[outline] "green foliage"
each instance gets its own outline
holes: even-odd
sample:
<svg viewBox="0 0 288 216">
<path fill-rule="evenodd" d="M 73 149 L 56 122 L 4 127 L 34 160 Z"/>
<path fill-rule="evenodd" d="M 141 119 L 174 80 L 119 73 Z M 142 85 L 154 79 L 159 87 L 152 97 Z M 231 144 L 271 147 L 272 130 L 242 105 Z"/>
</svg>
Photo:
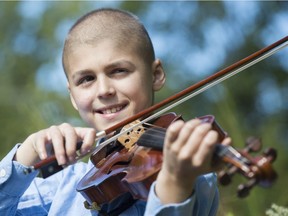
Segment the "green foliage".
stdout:
<svg viewBox="0 0 288 216">
<path fill-rule="evenodd" d="M 287 216 L 288 214 L 288 208 L 286 208 L 281 206 L 275 205 L 277 204 L 272 204 L 271 208 L 266 211 L 266 215 L 271 216 Z"/>
<path fill-rule="evenodd" d="M 68 19 L 78 8 L 79 4 L 71 4 L 70 7 L 59 6 L 62 4 L 39 2 L 30 3 L 28 2 L 0 2 L 0 13 L 2 17 L 0 24 L 3 33 L 0 37 L 1 47 L 0 56 L 2 56 L 0 63 L 0 93 L 1 107 L 0 112 L 1 122 L 3 126 L 0 131 L 0 135 L 2 143 L 0 157 L 2 158 L 15 143 L 23 141 L 30 133 L 49 126 L 52 124 L 57 124 L 72 118 L 71 114 L 75 115 L 69 103 L 69 98 L 67 93 L 63 95 L 53 91 L 47 91 L 37 84 L 37 78 L 40 69 L 47 65 L 55 65 L 55 54 L 61 50 L 62 42 L 57 41 L 55 37 L 55 31 L 60 20 Z M 36 19 L 31 17 L 33 13 L 29 7 L 34 10 L 43 7 L 42 15 Z M 48 78 L 52 71 L 46 70 Z M 59 74 L 63 73 L 60 66 Z M 53 14 L 51 17 L 51 10 Z"/>
</svg>

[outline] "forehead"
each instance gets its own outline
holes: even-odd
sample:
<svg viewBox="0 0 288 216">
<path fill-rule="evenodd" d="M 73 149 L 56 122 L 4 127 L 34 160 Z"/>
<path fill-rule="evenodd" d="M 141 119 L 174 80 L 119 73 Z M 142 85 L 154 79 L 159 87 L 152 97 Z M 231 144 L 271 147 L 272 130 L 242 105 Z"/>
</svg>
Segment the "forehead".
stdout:
<svg viewBox="0 0 288 216">
<path fill-rule="evenodd" d="M 93 44 L 81 43 L 76 45 L 72 48 L 67 56 L 66 66 L 68 75 L 76 71 L 89 69 L 87 68 L 92 67 L 99 67 L 108 64 L 113 64 L 113 62 L 122 61 L 129 61 L 135 64 L 145 64 L 145 61 L 141 54 L 139 46 L 131 41 L 131 43 L 120 43 L 117 41 L 109 39 L 103 39 L 92 45 Z"/>
</svg>

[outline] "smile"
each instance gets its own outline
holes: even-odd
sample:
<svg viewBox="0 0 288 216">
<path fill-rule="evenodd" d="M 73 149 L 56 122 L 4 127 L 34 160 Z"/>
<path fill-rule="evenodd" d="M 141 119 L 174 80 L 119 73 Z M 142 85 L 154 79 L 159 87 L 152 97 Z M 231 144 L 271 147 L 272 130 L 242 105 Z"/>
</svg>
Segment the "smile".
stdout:
<svg viewBox="0 0 288 216">
<path fill-rule="evenodd" d="M 95 111 L 101 114 L 109 114 L 116 113 L 120 111 L 126 107 L 128 105 L 124 104 L 126 105 L 120 105 L 108 107 L 97 110 Z"/>
<path fill-rule="evenodd" d="M 103 110 L 102 113 L 104 114 L 108 114 L 115 113 L 119 111 L 123 108 L 123 106 L 119 106 L 111 109 Z"/>
</svg>

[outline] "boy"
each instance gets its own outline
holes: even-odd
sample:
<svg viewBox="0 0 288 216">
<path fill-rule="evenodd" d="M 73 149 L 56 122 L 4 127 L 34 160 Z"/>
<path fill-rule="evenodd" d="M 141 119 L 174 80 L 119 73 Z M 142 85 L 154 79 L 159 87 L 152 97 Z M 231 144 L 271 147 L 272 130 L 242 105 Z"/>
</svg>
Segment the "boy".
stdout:
<svg viewBox="0 0 288 216">
<path fill-rule="evenodd" d="M 17 214 L 28 215 L 98 215 L 97 211 L 91 211 L 84 208 L 83 204 L 85 200 L 75 189 L 78 182 L 91 167 L 92 164 L 76 163 L 46 179 L 36 178 L 37 171 L 27 175 L 23 174 L 24 167 L 30 166 L 47 157 L 47 151 L 53 147 L 58 164 L 63 165 L 75 162 L 77 141 L 83 141 L 80 152 L 85 153 L 94 145 L 96 132 L 103 130 L 151 106 L 154 100 L 154 92 L 160 90 L 165 81 L 165 74 L 160 60 L 155 58 L 153 47 L 149 36 L 144 27 L 135 16 L 123 11 L 111 9 L 103 9 L 94 11 L 80 18 L 71 28 L 66 39 L 63 52 L 63 66 L 67 77 L 71 100 L 73 105 L 83 120 L 92 128 L 85 128 L 73 127 L 66 123 L 39 131 L 31 135 L 20 145 L 15 146 L 7 156 L 0 162 L 0 215 L 13 215 Z M 214 147 L 217 142 L 217 133 L 211 129 L 211 125 L 195 119 L 187 122 L 178 121 L 168 128 L 164 143 L 163 158 L 163 166 L 151 188 L 147 203 L 143 201 L 138 201 L 128 208 L 123 210 L 122 215 L 216 215 L 218 203 L 218 191 L 216 185 L 216 178 L 213 173 L 205 174 L 212 171 L 211 162 Z M 225 145 L 230 142 L 226 138 Z"/>
</svg>

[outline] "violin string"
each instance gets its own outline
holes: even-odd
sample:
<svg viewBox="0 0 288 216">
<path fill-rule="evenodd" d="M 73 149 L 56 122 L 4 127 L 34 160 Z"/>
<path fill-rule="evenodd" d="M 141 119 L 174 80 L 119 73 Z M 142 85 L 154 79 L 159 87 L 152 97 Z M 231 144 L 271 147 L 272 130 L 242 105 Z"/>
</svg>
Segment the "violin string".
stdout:
<svg viewBox="0 0 288 216">
<path fill-rule="evenodd" d="M 150 123 L 145 123 L 141 126 L 143 126 L 143 128 L 154 132 L 156 133 L 150 134 L 151 139 L 152 138 L 163 138 L 165 136 L 167 129 Z M 133 135 L 135 134 L 133 132 L 131 136 L 130 134 L 130 137 L 135 138 L 137 138 L 137 135 Z M 149 139 L 145 138 L 143 138 L 143 141 L 150 141 Z M 159 128 L 162 130 L 158 130 L 154 128 Z"/>
<path fill-rule="evenodd" d="M 232 147 L 230 146 L 226 146 L 225 148 L 221 148 L 217 150 L 217 155 L 221 158 L 229 158 L 232 160 L 226 161 L 227 162 L 237 167 L 238 167 L 246 173 L 248 173 L 250 172 L 250 168 L 249 167 L 250 161 L 246 158 L 244 157 L 237 151 Z M 225 161 L 225 159 L 223 160 Z"/>
<path fill-rule="evenodd" d="M 161 128 L 165 129 L 164 128 L 154 124 L 146 122 L 144 122 L 143 125 L 143 127 L 148 127 L 146 128 L 150 127 Z"/>
<path fill-rule="evenodd" d="M 97 142 L 100 140 L 98 139 L 104 138 L 101 136 L 95 139 L 96 144 L 95 147 L 91 148 L 91 150 L 83 154 L 76 156 L 75 160 L 80 160 L 84 158 L 89 155 L 94 154 L 94 155 L 98 153 L 103 148 L 113 142 L 121 136 L 124 135 L 130 131 L 131 131 L 138 126 L 145 125 L 143 124 L 150 125 L 148 124 L 150 123 L 144 122 L 140 122 L 136 123 L 131 127 L 125 130 L 121 131 L 117 134 L 116 134 L 111 137 L 107 139 L 102 142 Z M 156 125 L 153 126 L 157 127 Z M 153 125 L 154 124 L 150 124 L 151 125 Z"/>
<path fill-rule="evenodd" d="M 228 146 L 227 149 L 230 154 L 229 155 L 240 162 L 241 164 L 241 162 L 245 164 L 248 164 L 249 162 L 249 160 L 241 155 L 240 153 L 230 146 Z"/>
</svg>

